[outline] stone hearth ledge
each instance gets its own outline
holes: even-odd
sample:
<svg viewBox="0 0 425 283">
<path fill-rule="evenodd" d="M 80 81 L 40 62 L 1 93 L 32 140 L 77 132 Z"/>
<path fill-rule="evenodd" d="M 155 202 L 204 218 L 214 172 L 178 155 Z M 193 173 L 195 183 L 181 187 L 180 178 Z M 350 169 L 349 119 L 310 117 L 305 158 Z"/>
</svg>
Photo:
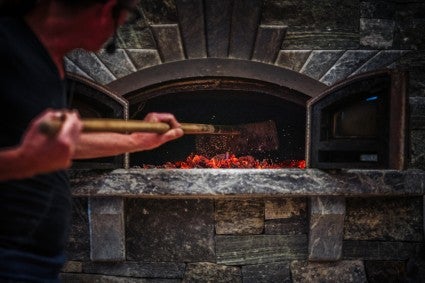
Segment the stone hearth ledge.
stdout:
<svg viewBox="0 0 425 283">
<path fill-rule="evenodd" d="M 403 171 L 389 170 L 339 170 L 331 173 L 316 169 L 178 169 L 118 169 L 111 171 L 87 170 L 70 170 L 70 176 L 73 196 L 80 197 L 86 196 L 97 197 L 113 196 L 151 198 L 201 198 L 250 197 L 301 196 L 364 196 L 407 195 L 424 195 L 425 189 L 425 171 L 412 169 Z"/>
</svg>

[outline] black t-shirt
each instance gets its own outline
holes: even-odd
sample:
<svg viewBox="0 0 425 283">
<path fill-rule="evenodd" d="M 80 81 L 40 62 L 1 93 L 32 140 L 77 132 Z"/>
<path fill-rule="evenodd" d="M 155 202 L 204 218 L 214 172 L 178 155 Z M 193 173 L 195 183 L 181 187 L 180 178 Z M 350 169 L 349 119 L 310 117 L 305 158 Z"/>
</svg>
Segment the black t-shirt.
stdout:
<svg viewBox="0 0 425 283">
<path fill-rule="evenodd" d="M 30 121 L 47 108 L 60 109 L 66 107 L 66 99 L 64 85 L 54 64 L 47 51 L 23 20 L 13 18 L 0 18 L 0 148 L 5 148 L 19 144 L 23 134 Z M 56 256 L 62 252 L 66 242 L 71 210 L 71 201 L 69 184 L 67 175 L 65 171 L 59 171 L 49 174 L 39 175 L 29 179 L 14 181 L 0 182 L 0 250 L 14 250 L 35 255 L 51 257 Z"/>
</svg>

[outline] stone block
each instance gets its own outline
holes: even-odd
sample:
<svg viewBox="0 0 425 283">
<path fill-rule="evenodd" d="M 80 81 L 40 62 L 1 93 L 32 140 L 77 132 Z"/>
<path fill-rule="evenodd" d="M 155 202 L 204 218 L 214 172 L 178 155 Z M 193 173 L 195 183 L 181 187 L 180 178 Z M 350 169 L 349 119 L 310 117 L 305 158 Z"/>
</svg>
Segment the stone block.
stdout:
<svg viewBox="0 0 425 283">
<path fill-rule="evenodd" d="M 425 42 L 420 35 L 424 34 L 425 30 L 425 16 L 422 11 L 425 11 L 425 3 L 422 1 L 413 1 L 408 3 L 402 2 L 398 3 L 396 9 L 396 14 L 397 24 L 395 28 L 394 45 L 397 48 L 403 49 L 424 50 L 425 46 Z"/>
<path fill-rule="evenodd" d="M 425 170 L 425 143 L 423 142 L 425 138 L 425 130 L 411 130 L 410 135 L 411 148 L 410 155 L 410 163 L 409 167 L 414 168 Z"/>
<path fill-rule="evenodd" d="M 222 58 L 226 58 L 228 54 L 229 40 L 231 27 L 232 13 L 232 8 L 233 2 L 225 0 L 208 0 L 204 2 L 205 17 L 206 33 L 206 37 L 208 53 L 208 57 Z"/>
<path fill-rule="evenodd" d="M 107 84 L 117 79 L 111 72 L 100 60 L 94 53 L 85 51 L 81 49 L 77 49 L 69 53 L 65 56 L 99 84 Z"/>
<path fill-rule="evenodd" d="M 363 262 L 359 260 L 354 260 L 352 261 L 343 261 L 327 263 L 317 263 L 302 261 L 295 261 L 291 263 L 291 271 L 293 283 L 304 282 L 325 282 L 329 283 L 352 282 L 360 283 L 362 282 L 366 283 L 367 280 Z"/>
<path fill-rule="evenodd" d="M 60 274 L 61 283 L 77 283 L 75 282 L 82 283 L 179 283 L 182 281 L 179 279 L 150 279 L 140 278 L 120 277 L 100 275 L 90 274 L 71 274 L 64 273 Z"/>
<path fill-rule="evenodd" d="M 425 132 L 425 97 L 420 97 L 415 96 L 417 97 L 411 97 L 409 98 L 410 114 L 410 127 L 411 129 L 420 130 L 424 130 Z"/>
<path fill-rule="evenodd" d="M 343 229 L 344 225 L 345 209 L 345 197 L 326 197 L 310 197 L 309 216 L 309 260 L 316 261 L 331 261 L 340 259 L 342 252 Z"/>
<path fill-rule="evenodd" d="M 229 265 L 238 265 L 259 264 L 284 261 L 292 259 L 305 259 L 307 256 L 307 235 L 301 235 L 292 236 L 282 235 L 254 235 L 252 236 L 216 236 L 216 245 L 217 263 Z"/>
<path fill-rule="evenodd" d="M 265 220 L 278 219 L 286 219 L 296 217 L 306 217 L 307 199 L 305 198 L 277 198 L 275 199 L 265 200 Z"/>
<path fill-rule="evenodd" d="M 276 24 L 283 23 L 289 26 L 291 30 L 308 30 L 331 31 L 335 32 L 342 31 L 347 31 L 358 32 L 358 23 L 360 12 L 360 7 L 357 1 L 344 0 L 340 1 L 332 0 L 324 0 L 312 2 L 308 0 L 293 1 L 289 0 L 270 0 L 264 2 L 262 17 L 262 24 Z"/>
<path fill-rule="evenodd" d="M 94 80 L 89 75 L 79 68 L 76 64 L 66 57 L 64 57 L 64 67 L 66 72 L 73 73 L 81 76 L 86 78 L 90 80 Z"/>
<path fill-rule="evenodd" d="M 110 198 L 89 198 L 89 205 L 90 231 L 90 258 L 94 261 L 121 261 L 125 260 L 125 238 L 124 215 L 124 202 L 122 198 L 118 197 Z"/>
<path fill-rule="evenodd" d="M 285 35 L 287 30 L 287 26 L 277 25 L 259 25 L 258 29 L 254 49 L 252 57 L 252 60 L 272 64 L 276 59 L 281 46 Z"/>
<path fill-rule="evenodd" d="M 366 62 L 378 52 L 375 50 L 347 50 L 320 80 L 322 82 L 328 85 L 331 85 L 346 78 L 362 66 Z"/>
<path fill-rule="evenodd" d="M 356 49 L 360 48 L 359 40 L 360 36 L 358 32 L 338 31 L 321 31 L 311 30 L 305 31 L 307 30 L 294 31 L 293 26 L 289 25 L 289 30 L 286 35 L 281 48 L 291 50 L 339 50 Z"/>
<path fill-rule="evenodd" d="M 216 227 L 215 225 L 216 234 L 262 234 L 264 227 L 264 202 L 261 200 L 217 200 L 215 205 L 216 209 L 215 213 Z"/>
<path fill-rule="evenodd" d="M 118 30 L 117 39 L 117 47 L 125 49 L 151 49 L 156 47 L 154 38 L 151 31 L 148 27 L 148 23 L 143 19 L 142 19 L 137 22 L 131 25 L 127 25 L 123 26 Z"/>
<path fill-rule="evenodd" d="M 184 277 L 182 281 L 183 283 L 196 282 L 236 282 L 242 282 L 241 273 L 240 267 L 226 266 L 208 262 L 202 262 L 198 263 L 188 263 Z"/>
<path fill-rule="evenodd" d="M 175 1 L 167 0 L 143 0 L 143 12 L 148 22 L 155 24 L 169 24 L 178 22 L 177 9 Z"/>
<path fill-rule="evenodd" d="M 374 56 L 364 63 L 360 68 L 355 71 L 350 75 L 348 76 L 351 76 L 363 73 L 380 69 L 386 68 L 393 64 L 404 55 L 409 51 L 399 50 L 381 50 Z"/>
<path fill-rule="evenodd" d="M 378 49 L 387 49 L 392 47 L 394 38 L 395 20 L 375 19 L 369 19 L 361 18 L 360 21 L 360 44 L 366 47 Z"/>
<path fill-rule="evenodd" d="M 127 52 L 129 55 L 137 70 L 141 70 L 142 69 L 160 64 L 161 64 L 161 60 L 159 56 L 158 51 L 155 49 L 128 49 Z"/>
<path fill-rule="evenodd" d="M 199 58 L 203 58 L 207 57 L 207 52 L 205 32 L 204 6 L 202 1 L 175 0 L 176 2 L 179 20 L 179 27 L 181 32 L 182 38 L 184 45 L 184 49 L 186 54 L 189 59 Z"/>
<path fill-rule="evenodd" d="M 409 241 L 418 242 L 423 241 L 423 215 L 422 211 L 423 201 L 422 197 L 386 197 L 378 199 L 370 198 L 347 198 L 347 207 L 344 231 L 344 240 L 370 240 L 393 241 Z"/>
<path fill-rule="evenodd" d="M 109 54 L 104 50 L 99 51 L 97 54 L 98 57 L 107 68 L 113 73 L 116 78 L 120 78 L 128 75 L 136 71 L 136 69 L 124 49 L 117 49 L 113 54 Z"/>
<path fill-rule="evenodd" d="M 183 273 L 184 275 L 186 265 L 184 263 L 168 262 L 159 262 L 155 263 L 143 262 L 137 262 L 127 261 L 125 262 L 114 263 L 96 262 L 84 262 L 82 269 L 84 273 L 108 275 L 130 277 L 153 278 L 173 279 L 174 278 L 183 278 Z"/>
<path fill-rule="evenodd" d="M 317 80 L 318 80 L 327 72 L 344 53 L 344 50 L 313 50 L 303 66 L 300 71 L 300 73 L 304 74 Z"/>
<path fill-rule="evenodd" d="M 364 263 L 367 276 L 369 283 L 394 282 L 405 282 L 406 276 L 406 270 L 405 265 L 407 264 L 403 261 L 365 261 Z"/>
<path fill-rule="evenodd" d="M 356 259 L 361 258 L 367 260 L 386 260 L 395 261 L 406 260 L 410 258 L 418 258 L 422 257 L 425 252 L 425 245 L 423 242 L 419 243 L 409 242 L 391 242 L 369 241 L 343 241 L 343 259 Z"/>
<path fill-rule="evenodd" d="M 309 56 L 311 52 L 311 50 L 280 50 L 277 58 L 275 64 L 282 67 L 288 68 L 294 71 L 298 72 L 302 67 Z"/>
<path fill-rule="evenodd" d="M 276 262 L 272 263 L 253 265 L 247 265 L 242 267 L 242 271 L 243 283 L 260 283 L 273 282 L 288 283 L 292 283 L 289 262 Z"/>
<path fill-rule="evenodd" d="M 169 62 L 174 61 L 181 60 L 185 59 L 183 45 L 179 29 L 177 24 L 165 24 L 163 25 L 151 25 L 152 29 L 157 45 L 158 51 L 163 62 Z"/>
<path fill-rule="evenodd" d="M 376 0 L 372 1 L 361 1 L 360 4 L 360 18 L 379 19 L 393 19 L 395 15 L 396 9 L 396 3 L 384 0 Z"/>
<path fill-rule="evenodd" d="M 214 200 L 198 200 L 194 199 L 186 200 L 160 199 L 127 199 L 126 205 L 127 259 L 129 260 L 151 262 L 167 262 L 171 261 L 180 262 L 194 262 L 215 261 L 214 238 Z"/>
<path fill-rule="evenodd" d="M 261 16 L 262 1 L 258 0 L 245 1 L 241 0 L 234 0 L 232 8 L 232 17 L 229 44 L 229 57 L 233 58 L 249 60 L 252 54 L 255 42 L 255 38 Z"/>
<path fill-rule="evenodd" d="M 294 217 L 286 219 L 281 219 L 265 220 L 265 229 L 264 233 L 268 235 L 276 234 L 281 235 L 299 235 L 308 233 L 308 225 L 306 217 Z"/>
<path fill-rule="evenodd" d="M 72 200 L 73 206 L 72 217 L 70 231 L 68 242 L 66 247 L 66 251 L 67 259 L 73 261 L 82 261 L 89 260 L 90 256 L 89 222 L 88 217 L 88 205 L 87 198 L 79 197 L 74 197 Z"/>
</svg>

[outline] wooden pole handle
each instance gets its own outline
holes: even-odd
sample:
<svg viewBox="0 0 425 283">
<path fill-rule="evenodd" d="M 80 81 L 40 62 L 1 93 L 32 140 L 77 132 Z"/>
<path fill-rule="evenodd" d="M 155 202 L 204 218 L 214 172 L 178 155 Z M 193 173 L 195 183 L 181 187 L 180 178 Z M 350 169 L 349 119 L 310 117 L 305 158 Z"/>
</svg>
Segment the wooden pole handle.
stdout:
<svg viewBox="0 0 425 283">
<path fill-rule="evenodd" d="M 83 127 L 82 132 L 116 132 L 120 133 L 137 132 L 164 133 L 170 129 L 170 127 L 167 123 L 159 122 L 149 122 L 138 120 L 101 119 L 82 119 Z M 239 134 L 239 131 L 233 127 L 227 126 L 204 124 L 181 123 L 181 127 L 185 134 L 223 134 L 234 135 Z M 39 131 L 49 136 L 54 136 L 60 131 L 63 121 L 59 120 L 46 120 L 41 123 L 39 127 Z"/>
</svg>

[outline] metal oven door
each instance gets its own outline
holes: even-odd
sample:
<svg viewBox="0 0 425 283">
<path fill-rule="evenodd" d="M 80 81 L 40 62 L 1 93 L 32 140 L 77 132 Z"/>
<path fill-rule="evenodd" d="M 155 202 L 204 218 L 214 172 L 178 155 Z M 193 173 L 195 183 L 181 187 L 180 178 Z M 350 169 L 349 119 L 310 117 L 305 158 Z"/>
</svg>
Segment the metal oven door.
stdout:
<svg viewBox="0 0 425 283">
<path fill-rule="evenodd" d="M 407 75 L 404 71 L 396 70 L 382 70 L 356 76 L 336 84 L 331 87 L 318 96 L 308 101 L 307 106 L 306 149 L 306 161 L 308 167 L 326 169 L 353 168 L 370 168 L 403 169 L 407 162 L 407 130 L 408 124 Z"/>
</svg>

